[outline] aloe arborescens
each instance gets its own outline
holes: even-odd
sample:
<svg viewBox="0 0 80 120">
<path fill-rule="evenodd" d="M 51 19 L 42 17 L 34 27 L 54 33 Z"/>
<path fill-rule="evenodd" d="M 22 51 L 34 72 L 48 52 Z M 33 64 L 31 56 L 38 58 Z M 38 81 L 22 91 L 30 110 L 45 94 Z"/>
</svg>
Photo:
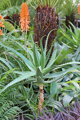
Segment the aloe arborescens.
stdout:
<svg viewBox="0 0 80 120">
<path fill-rule="evenodd" d="M 49 50 L 52 44 L 52 43 L 54 40 L 56 36 L 58 27 L 58 13 L 57 15 L 56 11 L 54 7 L 53 9 L 54 5 L 54 4 L 53 5 L 53 8 L 52 5 L 51 3 L 55 3 L 56 3 L 55 0 L 53 1 L 55 2 L 53 2 L 50 0 L 44 0 L 42 1 L 38 0 L 38 1 L 36 0 L 38 4 L 37 8 L 36 9 L 35 23 L 34 28 L 34 41 L 39 45 L 40 45 L 40 41 L 42 38 L 42 44 L 44 48 L 46 41 L 47 37 L 48 38 L 48 42 L 47 46 L 48 44 L 47 49 Z M 43 110 L 42 109 L 43 104 L 44 100 L 44 94 L 43 85 L 40 85 L 39 88 L 40 93 L 39 98 L 39 103 L 38 108 L 39 106 L 39 111 Z"/>
</svg>

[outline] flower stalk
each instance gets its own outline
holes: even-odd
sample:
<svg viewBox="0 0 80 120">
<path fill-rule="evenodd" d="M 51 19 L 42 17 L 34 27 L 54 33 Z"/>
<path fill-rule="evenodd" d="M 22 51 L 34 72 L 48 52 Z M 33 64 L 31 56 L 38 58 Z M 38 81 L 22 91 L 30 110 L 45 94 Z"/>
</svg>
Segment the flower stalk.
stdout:
<svg viewBox="0 0 80 120">
<path fill-rule="evenodd" d="M 41 112 L 43 108 L 44 98 L 44 86 L 43 85 L 39 85 L 39 102 L 38 106 L 39 112 Z"/>
</svg>

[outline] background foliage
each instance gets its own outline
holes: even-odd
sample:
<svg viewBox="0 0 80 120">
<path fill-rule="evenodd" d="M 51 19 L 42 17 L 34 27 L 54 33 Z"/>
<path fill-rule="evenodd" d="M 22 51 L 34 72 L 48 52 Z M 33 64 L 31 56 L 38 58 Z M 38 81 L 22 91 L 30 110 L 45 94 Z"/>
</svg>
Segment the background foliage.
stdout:
<svg viewBox="0 0 80 120">
<path fill-rule="evenodd" d="M 79 28 L 75 26 L 71 23 L 71 27 L 66 27 L 66 25 L 63 25 L 59 26 L 58 32 L 55 40 L 53 46 L 54 48 L 52 52 L 52 47 L 47 53 L 47 46 L 48 38 L 47 36 L 47 41 L 45 45 L 45 48 L 42 47 L 42 43 L 40 47 L 34 43 L 34 27 L 33 29 L 35 10 L 38 4 L 37 5 L 37 0 L 34 4 L 32 0 L 29 1 L 27 0 L 27 4 L 29 5 L 31 20 L 30 30 L 24 35 L 21 31 L 20 26 L 17 28 L 8 21 L 4 21 L 6 28 L 3 29 L 4 35 L 0 37 L 0 119 L 3 120 L 16 120 L 21 118 L 21 120 L 27 119 L 32 120 L 37 119 L 39 114 L 38 113 L 38 102 L 39 90 L 38 88 L 39 84 L 44 84 L 44 89 L 45 101 L 43 107 L 44 105 L 44 113 L 49 112 L 47 113 L 55 114 L 59 111 L 60 112 L 64 111 L 68 108 L 69 109 L 75 102 L 80 101 L 80 28 Z M 25 1 L 23 0 L 4 0 L 1 2 L 0 0 L 0 12 L 3 16 L 7 16 L 7 15 L 11 16 L 18 13 L 19 14 L 21 3 Z M 68 13 L 73 13 L 76 17 L 77 13 L 75 9 L 79 1 L 76 1 L 76 4 L 73 3 L 73 0 L 69 1 L 70 0 L 66 1 L 67 0 L 61 2 L 60 0 L 59 3 L 55 5 L 59 15 L 61 15 L 61 21 L 67 15 L 71 15 Z M 68 7 L 71 11 L 68 12 Z M 68 2 L 72 3 L 70 4 L 66 3 Z M 59 8 L 60 5 L 62 5 L 60 9 Z M 58 114 L 60 116 L 61 114 L 62 113 Z M 39 119 L 44 120 L 44 116 L 43 119 Z M 78 114 L 80 113 L 75 112 Z"/>
</svg>

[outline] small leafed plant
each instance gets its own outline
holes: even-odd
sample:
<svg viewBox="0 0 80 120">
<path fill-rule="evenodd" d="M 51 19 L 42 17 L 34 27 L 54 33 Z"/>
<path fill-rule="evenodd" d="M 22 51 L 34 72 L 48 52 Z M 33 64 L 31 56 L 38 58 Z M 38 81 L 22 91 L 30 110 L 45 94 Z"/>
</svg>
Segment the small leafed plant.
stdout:
<svg viewBox="0 0 80 120">
<path fill-rule="evenodd" d="M 78 102 L 77 102 L 73 105 L 72 106 L 69 110 L 67 108 L 66 111 L 62 112 L 58 112 L 58 113 L 54 115 L 51 113 L 47 112 L 43 113 L 43 116 L 38 116 L 40 117 L 36 120 L 79 120 L 80 118 L 80 111 L 79 113 L 80 109 L 80 103 Z"/>
</svg>

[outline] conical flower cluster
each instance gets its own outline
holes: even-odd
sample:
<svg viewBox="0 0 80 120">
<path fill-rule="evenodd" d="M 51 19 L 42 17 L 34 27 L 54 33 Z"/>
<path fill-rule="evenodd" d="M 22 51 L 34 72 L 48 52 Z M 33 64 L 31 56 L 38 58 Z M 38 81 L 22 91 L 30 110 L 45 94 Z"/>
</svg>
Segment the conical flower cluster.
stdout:
<svg viewBox="0 0 80 120">
<path fill-rule="evenodd" d="M 28 7 L 26 3 L 22 3 L 20 15 L 20 22 L 21 28 L 23 32 L 27 32 L 29 30 L 30 18 L 29 11 Z"/>
<path fill-rule="evenodd" d="M 1 28 L 5 27 L 2 21 L 3 18 L 0 14 L 0 28 Z M 1 29 L 0 30 L 0 35 L 3 35 L 3 33 Z"/>
<path fill-rule="evenodd" d="M 78 13 L 80 16 L 80 2 L 78 5 Z"/>
<path fill-rule="evenodd" d="M 50 48 L 53 41 L 55 39 L 58 27 L 58 16 L 55 12 L 55 9 L 50 7 L 46 5 L 47 6 L 39 6 L 36 10 L 35 24 L 34 31 L 34 41 L 38 43 L 39 45 L 40 43 L 41 38 L 43 42 L 41 43 L 43 43 L 43 47 L 44 47 L 47 36 L 49 35 L 48 40 L 48 50 Z"/>
</svg>

